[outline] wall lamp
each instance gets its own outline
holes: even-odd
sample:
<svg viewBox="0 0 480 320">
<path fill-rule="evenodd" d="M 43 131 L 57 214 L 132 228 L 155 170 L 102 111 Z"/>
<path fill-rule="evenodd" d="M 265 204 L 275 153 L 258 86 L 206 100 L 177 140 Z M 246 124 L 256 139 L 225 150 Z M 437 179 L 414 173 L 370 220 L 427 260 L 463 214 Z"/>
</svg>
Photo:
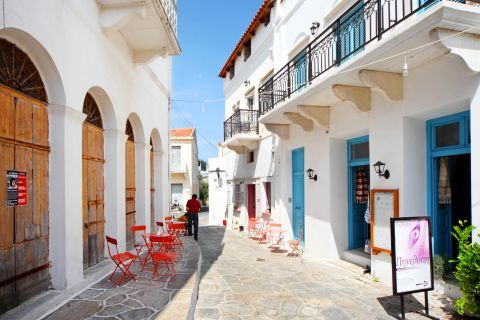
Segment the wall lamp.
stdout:
<svg viewBox="0 0 480 320">
<path fill-rule="evenodd" d="M 318 181 L 317 180 L 317 176 L 318 175 L 314 174 L 314 170 L 310 168 L 307 170 L 306 171 L 307 175 L 310 180 Z"/>
<path fill-rule="evenodd" d="M 385 170 L 385 163 L 378 161 L 373 165 L 375 171 L 379 176 L 380 177 L 384 177 L 385 179 L 389 179 L 390 175 L 389 170 Z"/>
<path fill-rule="evenodd" d="M 312 26 L 310 28 L 311 34 L 313 37 L 316 33 L 318 28 L 319 28 L 320 24 L 319 22 L 312 22 Z"/>
<path fill-rule="evenodd" d="M 250 81 L 249 80 L 245 80 L 244 83 L 244 84 L 247 88 L 250 84 Z"/>
<path fill-rule="evenodd" d="M 220 173 L 221 171 L 219 167 L 217 167 L 215 171 L 217 175 L 218 180 L 220 177 Z"/>
</svg>

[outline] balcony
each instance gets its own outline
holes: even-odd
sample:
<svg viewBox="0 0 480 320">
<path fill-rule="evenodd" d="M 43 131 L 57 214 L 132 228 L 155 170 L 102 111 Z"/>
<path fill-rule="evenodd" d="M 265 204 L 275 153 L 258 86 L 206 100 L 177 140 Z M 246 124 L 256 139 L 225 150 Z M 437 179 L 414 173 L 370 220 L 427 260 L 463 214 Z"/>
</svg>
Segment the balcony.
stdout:
<svg viewBox="0 0 480 320">
<path fill-rule="evenodd" d="M 158 56 L 175 55 L 180 54 L 180 49 L 177 37 L 177 21 L 176 0 L 96 0 L 100 7 L 100 24 L 106 35 L 110 37 L 115 44 L 122 39 L 131 50 L 133 59 L 135 63 L 148 63 Z"/>
<path fill-rule="evenodd" d="M 348 100 L 342 92 L 347 85 L 342 84 L 340 88 L 335 88 L 337 81 L 341 80 L 351 86 L 358 86 L 358 77 L 346 74 L 363 66 L 371 67 L 373 58 L 380 62 L 385 59 L 383 64 L 379 63 L 374 66 L 385 73 L 391 72 L 386 77 L 400 83 L 404 56 L 400 53 L 438 39 L 430 39 L 438 28 L 443 28 L 447 33 L 452 30 L 461 31 L 477 20 L 479 11 L 465 8 L 479 7 L 480 1 L 450 0 L 441 1 L 435 0 L 360 0 L 326 28 L 298 54 L 279 70 L 262 86 L 258 89 L 260 121 L 266 124 L 279 124 L 283 126 L 291 122 L 302 125 L 311 121 L 328 126 L 327 113 L 314 106 L 329 106 L 342 100 Z M 420 65 L 428 60 L 445 53 L 449 46 L 440 41 L 445 46 L 440 49 L 425 48 L 409 66 Z M 421 21 L 424 25 L 413 28 L 410 23 L 406 28 L 399 26 L 408 19 L 415 20 L 414 24 Z M 424 17 L 429 10 L 435 12 L 436 25 Z M 285 113 L 272 115 L 274 109 L 281 109 Z M 463 19 L 461 14 L 465 14 L 465 23 L 461 24 L 455 21 Z M 396 60 L 387 58 L 395 54 L 400 55 Z M 316 92 L 305 94 L 314 85 Z M 360 105 L 360 111 L 369 111 L 368 105 L 362 109 Z M 384 49 L 380 49 L 378 43 L 383 43 Z M 437 2 L 443 3 L 441 8 L 437 7 Z M 311 131 L 310 124 L 306 131 Z M 298 98 L 304 94 L 305 98 Z"/>
<path fill-rule="evenodd" d="M 258 110 L 244 109 L 236 110 L 233 115 L 224 122 L 224 145 L 238 153 L 244 153 L 247 149 L 250 150 L 257 148 L 259 136 L 258 135 Z"/>
<path fill-rule="evenodd" d="M 175 163 L 171 163 L 170 166 L 170 175 L 178 175 L 182 176 L 186 178 L 188 177 L 188 166 L 185 164 Z"/>
</svg>

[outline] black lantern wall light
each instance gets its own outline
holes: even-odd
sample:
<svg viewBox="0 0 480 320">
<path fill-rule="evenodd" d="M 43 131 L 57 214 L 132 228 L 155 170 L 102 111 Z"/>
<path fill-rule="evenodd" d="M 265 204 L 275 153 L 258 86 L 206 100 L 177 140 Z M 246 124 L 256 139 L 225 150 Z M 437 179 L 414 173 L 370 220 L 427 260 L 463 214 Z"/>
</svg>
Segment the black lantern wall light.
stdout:
<svg viewBox="0 0 480 320">
<path fill-rule="evenodd" d="M 377 161 L 373 166 L 375 170 L 375 171 L 379 176 L 380 177 L 384 177 L 385 179 L 389 179 L 390 175 L 389 170 L 385 170 L 385 163 L 381 162 L 382 161 Z"/>
<path fill-rule="evenodd" d="M 317 176 L 318 175 L 314 174 L 314 170 L 310 168 L 307 170 L 306 171 L 307 175 L 310 180 L 318 181 L 317 180 Z"/>
<path fill-rule="evenodd" d="M 312 22 L 312 27 L 311 25 L 310 30 L 313 37 L 315 35 L 317 30 L 320 26 L 320 23 L 318 22 Z"/>
</svg>

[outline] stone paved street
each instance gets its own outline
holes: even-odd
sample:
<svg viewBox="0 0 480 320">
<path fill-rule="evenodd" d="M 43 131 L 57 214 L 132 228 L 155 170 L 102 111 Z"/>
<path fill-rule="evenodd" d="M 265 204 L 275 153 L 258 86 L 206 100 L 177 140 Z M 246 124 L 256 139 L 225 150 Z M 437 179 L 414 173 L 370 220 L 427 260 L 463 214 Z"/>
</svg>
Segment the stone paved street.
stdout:
<svg viewBox="0 0 480 320">
<path fill-rule="evenodd" d="M 297 257 L 288 257 L 284 254 L 270 252 L 266 245 L 259 245 L 256 241 L 247 238 L 247 232 L 227 231 L 222 227 L 204 226 L 200 228 L 199 243 L 201 247 L 203 259 L 199 296 L 196 312 L 195 320 L 217 319 L 226 320 L 241 319 L 245 320 L 288 319 L 383 319 L 399 318 L 399 297 L 391 297 L 391 288 L 384 284 L 374 282 L 359 273 L 359 269 L 345 262 L 327 263 L 309 263 Z M 446 309 L 451 310 L 451 303 L 435 293 L 430 293 L 430 311 L 433 316 L 443 319 L 449 319 Z M 412 312 L 412 310 L 422 311 L 423 301 L 423 294 L 407 297 L 407 319 L 427 319 L 423 316 Z"/>
<path fill-rule="evenodd" d="M 151 262 L 142 273 L 138 259 L 132 268 L 132 273 L 137 276 L 137 281 L 127 280 L 118 289 L 115 282 L 108 282 L 108 277 L 99 282 L 72 299 L 58 310 L 44 320 L 109 319 L 126 320 L 155 319 L 159 320 L 168 319 L 186 319 L 190 308 L 192 295 L 195 283 L 200 253 L 197 245 L 189 238 L 183 238 L 185 248 L 182 259 L 176 263 L 176 276 L 173 281 L 166 283 L 164 278 L 151 280 L 152 269 Z M 118 280 L 119 272 L 113 278 Z"/>
</svg>

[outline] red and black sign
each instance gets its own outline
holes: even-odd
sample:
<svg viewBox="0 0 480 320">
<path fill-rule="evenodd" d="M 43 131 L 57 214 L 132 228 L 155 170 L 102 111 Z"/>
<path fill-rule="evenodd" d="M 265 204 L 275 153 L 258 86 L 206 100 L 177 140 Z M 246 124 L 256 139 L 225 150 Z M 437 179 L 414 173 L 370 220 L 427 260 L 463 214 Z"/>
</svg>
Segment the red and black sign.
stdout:
<svg viewBox="0 0 480 320">
<path fill-rule="evenodd" d="M 28 205 L 27 194 L 27 173 L 24 171 L 7 170 L 7 206 L 23 206 Z"/>
</svg>

